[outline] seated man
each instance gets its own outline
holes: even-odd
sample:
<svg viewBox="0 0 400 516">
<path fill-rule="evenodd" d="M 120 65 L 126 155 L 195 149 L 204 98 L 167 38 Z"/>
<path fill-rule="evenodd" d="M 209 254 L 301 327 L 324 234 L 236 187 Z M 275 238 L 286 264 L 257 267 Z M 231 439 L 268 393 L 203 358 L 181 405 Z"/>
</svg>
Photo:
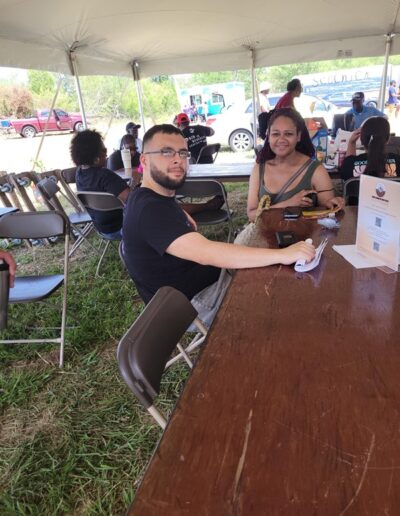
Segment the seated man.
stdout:
<svg viewBox="0 0 400 516">
<path fill-rule="evenodd" d="M 180 113 L 175 117 L 174 121 L 188 142 L 188 148 L 191 154 L 193 164 L 197 162 L 198 157 L 202 148 L 207 145 L 207 136 L 211 136 L 214 135 L 214 131 L 211 127 L 200 125 L 196 125 L 190 126 L 190 121 L 188 115 L 184 113 Z M 199 163 L 212 163 L 213 161 L 211 156 L 205 156 L 200 159 Z"/>
<path fill-rule="evenodd" d="M 354 122 L 353 127 L 350 127 L 346 130 L 354 130 L 360 128 L 363 122 L 369 118 L 373 116 L 381 116 L 385 117 L 385 114 L 376 108 L 372 106 L 368 106 L 364 105 L 365 96 L 363 92 L 355 92 L 352 97 L 352 108 L 347 111 L 344 115 L 352 115 Z"/>
<path fill-rule="evenodd" d="M 76 184 L 78 191 L 86 191 L 107 192 L 112 194 L 125 203 L 130 192 L 126 182 L 113 172 L 105 168 L 107 152 L 103 142 L 102 136 L 96 130 L 84 130 L 73 137 L 70 148 L 71 155 L 73 162 L 77 165 Z M 122 210 L 115 210 L 106 212 L 88 209 L 90 215 L 97 230 L 102 234 L 110 238 L 117 238 L 121 235 L 122 221 Z"/>
<path fill-rule="evenodd" d="M 123 149 L 128 149 L 131 153 L 131 157 L 132 169 L 138 168 L 140 164 L 140 154 L 137 149 L 136 145 L 136 141 L 133 135 L 127 134 L 122 137 L 121 141 L 121 150 L 118 150 L 114 151 L 107 159 L 107 168 L 113 171 L 119 170 L 124 168 L 124 167 L 121 155 L 121 151 Z"/>
<path fill-rule="evenodd" d="M 284 249 L 269 249 L 253 248 L 208 240 L 198 232 L 192 219 L 175 200 L 175 190 L 184 183 L 188 166 L 188 145 L 181 131 L 172 125 L 155 125 L 144 135 L 141 161 L 143 168 L 143 180 L 141 188 L 135 189 L 129 197 L 125 210 L 123 230 L 124 256 L 129 273 L 135 284 L 142 299 L 147 303 L 161 286 L 171 286 L 181 291 L 190 299 L 219 280 L 221 268 L 239 268 L 260 267 L 279 263 L 290 264 L 300 259 L 311 260 L 315 253 L 314 246 L 300 242 Z"/>
</svg>

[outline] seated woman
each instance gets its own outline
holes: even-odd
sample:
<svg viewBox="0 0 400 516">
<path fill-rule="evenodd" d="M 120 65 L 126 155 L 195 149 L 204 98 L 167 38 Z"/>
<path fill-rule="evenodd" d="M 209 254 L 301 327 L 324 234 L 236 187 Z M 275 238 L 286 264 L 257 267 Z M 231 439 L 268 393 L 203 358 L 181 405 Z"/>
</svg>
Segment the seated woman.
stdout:
<svg viewBox="0 0 400 516">
<path fill-rule="evenodd" d="M 85 130 L 76 134 L 71 141 L 70 149 L 72 160 L 77 166 L 76 181 L 77 191 L 84 191 L 107 192 L 112 194 L 120 199 L 124 204 L 127 200 L 130 190 L 125 181 L 115 173 L 105 167 L 106 162 L 107 150 L 103 142 L 102 136 L 96 130 Z M 102 211 L 87 209 L 90 215 L 96 228 L 99 233 L 108 237 L 117 239 L 121 236 L 122 220 L 122 210 Z"/>
<path fill-rule="evenodd" d="M 263 148 L 258 156 L 250 178 L 247 206 L 247 213 L 250 220 L 254 222 L 259 201 L 263 195 L 269 196 L 271 208 L 281 208 L 289 206 L 298 206 L 306 208 L 313 206 L 313 200 L 306 195 L 316 193 L 318 205 L 331 209 L 345 206 L 342 197 L 335 197 L 334 190 L 331 180 L 326 170 L 319 161 L 313 161 L 315 151 L 303 119 L 298 112 L 290 108 L 275 111 L 270 120 L 267 137 Z"/>
<path fill-rule="evenodd" d="M 386 152 L 385 148 L 390 136 L 390 125 L 387 119 L 382 117 L 371 117 L 364 122 L 361 127 L 353 132 L 349 140 L 346 156 L 339 171 L 341 176 L 344 181 L 354 177 L 358 177 L 362 174 L 372 175 L 378 177 L 393 177 L 400 176 L 400 155 Z M 356 156 L 356 142 L 360 136 L 361 142 L 367 152 Z"/>
<path fill-rule="evenodd" d="M 131 155 L 131 159 L 132 169 L 137 169 L 140 165 L 140 154 L 137 149 L 136 140 L 134 136 L 130 134 L 126 134 L 121 138 L 121 150 L 115 150 L 107 159 L 107 168 L 113 171 L 116 171 L 124 168 L 121 153 L 122 149 L 126 149 L 130 150 Z"/>
</svg>

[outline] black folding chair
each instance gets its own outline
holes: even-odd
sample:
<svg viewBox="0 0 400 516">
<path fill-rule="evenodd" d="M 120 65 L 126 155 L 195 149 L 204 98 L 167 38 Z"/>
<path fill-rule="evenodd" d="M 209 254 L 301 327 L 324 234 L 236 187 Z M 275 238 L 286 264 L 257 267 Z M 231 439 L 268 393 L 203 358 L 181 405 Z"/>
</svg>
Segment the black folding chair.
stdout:
<svg viewBox="0 0 400 516">
<path fill-rule="evenodd" d="M 44 300 L 64 285 L 62 296 L 60 336 L 53 338 L 41 338 L 0 340 L 0 344 L 54 343 L 60 345 L 59 366 L 63 367 L 65 336 L 67 301 L 68 267 L 69 233 L 69 223 L 64 215 L 55 211 L 46 211 L 42 212 L 19 212 L 6 215 L 0 218 L 0 237 L 5 238 L 36 239 L 42 239 L 54 236 L 64 236 L 64 251 L 63 270 L 58 274 L 54 274 L 30 276 L 17 276 L 14 288 L 10 289 L 9 303 L 26 303 Z"/>
<path fill-rule="evenodd" d="M 59 194 L 70 203 L 70 200 L 60 189 L 57 183 L 57 179 L 54 175 L 43 179 L 38 182 L 37 186 L 43 198 L 47 200 L 54 210 L 59 211 L 68 218 L 72 229 L 79 235 L 77 239 L 71 230 L 72 237 L 76 240 L 70 251 L 70 257 L 85 240 L 97 253 L 97 250 L 90 242 L 87 238 L 94 227 L 90 215 L 85 211 L 76 211 L 68 214 L 64 209 L 58 197 Z M 77 207 L 74 203 L 73 208 Z"/>
<path fill-rule="evenodd" d="M 77 195 L 80 201 L 86 209 L 90 209 L 100 211 L 109 212 L 117 210 L 122 210 L 124 206 L 121 200 L 117 197 L 107 192 L 98 192 L 88 191 L 86 192 L 78 192 Z M 120 241 L 122 237 L 108 237 L 104 234 L 97 232 L 105 244 L 96 269 L 96 277 L 98 277 L 101 265 L 105 255 L 112 241 Z"/>
<path fill-rule="evenodd" d="M 214 144 L 208 144 L 202 147 L 199 154 L 197 159 L 196 164 L 205 164 L 214 163 L 218 155 L 221 145 L 220 143 L 216 143 Z"/>
<path fill-rule="evenodd" d="M 202 322 L 198 320 L 196 311 L 184 294 L 171 287 L 161 287 L 120 341 L 117 350 L 117 358 L 121 374 L 125 382 L 141 403 L 164 430 L 166 423 L 166 419 L 153 404 L 160 390 L 161 379 L 168 359 L 176 346 L 191 368 L 192 363 L 179 341 L 193 321 L 199 327 L 200 331 L 205 331 Z"/>
<path fill-rule="evenodd" d="M 191 215 L 195 221 L 199 226 L 204 225 L 215 225 L 227 222 L 229 227 L 228 242 L 233 234 L 234 230 L 232 218 L 233 213 L 230 209 L 228 203 L 227 195 L 223 184 L 215 180 L 208 180 L 186 179 L 185 184 L 176 191 L 176 195 L 179 196 L 180 201 L 185 198 L 197 199 L 208 198 L 218 195 L 223 197 L 225 208 L 221 208 L 214 210 L 205 210 Z"/>
</svg>

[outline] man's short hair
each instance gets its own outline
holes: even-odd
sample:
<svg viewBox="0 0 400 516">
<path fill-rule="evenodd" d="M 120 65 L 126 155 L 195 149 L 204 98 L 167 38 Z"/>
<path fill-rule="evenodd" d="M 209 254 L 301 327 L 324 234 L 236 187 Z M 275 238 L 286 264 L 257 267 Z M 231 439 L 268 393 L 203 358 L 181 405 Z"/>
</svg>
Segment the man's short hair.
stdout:
<svg viewBox="0 0 400 516">
<path fill-rule="evenodd" d="M 146 145 L 155 135 L 159 133 L 168 134 L 175 134 L 184 137 L 180 129 L 171 124 L 158 124 L 149 129 L 144 135 L 142 144 L 143 150 Z"/>
<path fill-rule="evenodd" d="M 363 101 L 365 97 L 364 93 L 362 92 L 355 92 L 352 96 L 352 101 Z"/>
<path fill-rule="evenodd" d="M 95 130 L 86 129 L 78 133 L 71 139 L 70 150 L 72 160 L 77 166 L 84 165 L 90 166 L 94 164 L 97 158 L 99 158 L 104 147 L 103 139 L 101 134 Z"/>
</svg>

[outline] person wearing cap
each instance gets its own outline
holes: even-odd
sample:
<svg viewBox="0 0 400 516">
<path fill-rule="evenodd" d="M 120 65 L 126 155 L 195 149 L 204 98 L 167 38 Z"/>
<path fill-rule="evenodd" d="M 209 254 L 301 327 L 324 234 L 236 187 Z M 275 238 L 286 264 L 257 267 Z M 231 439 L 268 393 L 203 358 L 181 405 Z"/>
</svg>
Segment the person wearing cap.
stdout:
<svg viewBox="0 0 400 516">
<path fill-rule="evenodd" d="M 380 116 L 386 117 L 384 113 L 372 106 L 368 106 L 364 105 L 365 96 L 363 92 L 355 92 L 352 97 L 352 108 L 347 111 L 344 115 L 352 115 L 354 123 L 353 129 L 357 129 L 361 127 L 362 123 L 369 118 L 373 116 Z"/>
<path fill-rule="evenodd" d="M 133 122 L 129 122 L 126 126 L 126 134 L 131 134 L 136 140 L 136 147 L 139 153 L 141 152 L 142 148 L 142 140 L 138 138 L 138 129 L 142 126 Z M 119 149 L 122 150 L 122 147 Z"/>
<path fill-rule="evenodd" d="M 202 125 L 190 125 L 190 120 L 187 114 L 183 113 L 180 113 L 175 117 L 174 122 L 181 131 L 188 144 L 188 148 L 191 154 L 193 164 L 197 162 L 198 157 L 202 148 L 207 145 L 207 137 L 214 135 L 214 130 L 210 127 Z M 212 156 L 205 156 L 200 159 L 199 163 L 212 163 Z"/>
<path fill-rule="evenodd" d="M 260 103 L 260 112 L 268 112 L 272 109 L 271 108 L 269 101 L 268 96 L 271 86 L 269 82 L 265 81 L 261 83 L 260 88 L 259 105 Z"/>
</svg>

